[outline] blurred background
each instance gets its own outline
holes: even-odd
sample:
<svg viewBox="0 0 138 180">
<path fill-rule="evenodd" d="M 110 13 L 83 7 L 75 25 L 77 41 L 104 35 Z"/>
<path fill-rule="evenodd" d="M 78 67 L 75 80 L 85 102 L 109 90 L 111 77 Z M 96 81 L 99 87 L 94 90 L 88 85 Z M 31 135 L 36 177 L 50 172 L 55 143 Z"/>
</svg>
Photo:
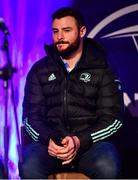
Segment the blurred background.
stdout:
<svg viewBox="0 0 138 180">
<path fill-rule="evenodd" d="M 5 93 L 3 76 L 0 74 L 0 150 L 0 158 L 4 164 L 5 150 L 5 145 L 8 150 L 8 175 L 10 179 L 19 178 L 17 165 L 19 158 L 19 153 L 18 148 L 21 142 L 22 110 L 22 102 L 24 94 L 24 88 L 26 76 L 33 63 L 45 55 L 44 44 L 48 44 L 52 43 L 51 28 L 51 14 L 60 7 L 69 6 L 78 8 L 81 11 L 85 18 L 87 26 L 87 36 L 96 40 L 104 46 L 107 52 L 109 62 L 122 83 L 122 88 L 124 97 L 125 109 L 125 124 L 124 135 L 122 136 L 123 142 L 123 146 L 128 149 L 135 149 L 138 153 L 138 4 L 136 0 L 127 0 L 123 1 L 119 0 L 107 0 L 103 1 L 99 0 L 87 0 L 83 1 L 75 0 L 53 0 L 55 1 L 47 0 L 0 0 L 0 24 L 3 20 L 9 31 L 8 39 L 9 45 L 9 54 L 13 67 L 17 68 L 17 72 L 13 73 L 13 87 L 15 99 L 15 105 L 17 113 L 17 117 L 15 117 L 14 110 L 11 84 L 9 82 L 8 93 L 8 104 L 5 108 Z M 0 71 L 1 73 L 3 67 L 7 64 L 7 58 L 6 53 L 2 49 L 4 41 L 4 34 L 0 27 Z M 8 133 L 5 135 L 8 140 L 6 146 L 4 143 L 5 119 L 5 111 L 7 111 L 7 125 Z M 20 140 L 18 134 L 19 132 Z"/>
</svg>

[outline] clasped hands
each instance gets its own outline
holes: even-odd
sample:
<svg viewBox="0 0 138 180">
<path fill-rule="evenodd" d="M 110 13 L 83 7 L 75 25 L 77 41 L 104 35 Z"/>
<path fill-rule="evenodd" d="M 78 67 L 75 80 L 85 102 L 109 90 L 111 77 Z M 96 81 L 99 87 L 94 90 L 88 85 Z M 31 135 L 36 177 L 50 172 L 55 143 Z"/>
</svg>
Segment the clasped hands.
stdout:
<svg viewBox="0 0 138 180">
<path fill-rule="evenodd" d="M 62 146 L 57 145 L 52 139 L 49 140 L 48 151 L 49 155 L 50 155 L 59 159 L 63 160 L 62 165 L 69 164 L 75 157 L 80 146 L 80 141 L 78 137 L 76 136 L 66 136 L 61 142 Z"/>
</svg>

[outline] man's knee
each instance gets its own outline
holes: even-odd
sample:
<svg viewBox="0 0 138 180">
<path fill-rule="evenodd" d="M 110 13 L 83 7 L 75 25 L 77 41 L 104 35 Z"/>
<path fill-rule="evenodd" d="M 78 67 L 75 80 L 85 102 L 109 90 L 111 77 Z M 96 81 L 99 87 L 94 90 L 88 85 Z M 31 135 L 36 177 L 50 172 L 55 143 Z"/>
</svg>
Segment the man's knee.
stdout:
<svg viewBox="0 0 138 180">
<path fill-rule="evenodd" d="M 34 178 L 32 173 L 34 169 L 33 170 L 33 165 L 31 166 L 27 163 L 19 163 L 18 167 L 19 165 L 19 176 L 24 179 L 33 178 Z"/>
<path fill-rule="evenodd" d="M 46 153 L 46 149 L 45 146 L 42 145 L 37 143 L 32 143 L 25 147 L 23 154 L 23 162 L 19 162 L 18 167 L 19 165 L 19 174 L 21 178 L 26 178 L 24 179 L 29 178 L 27 179 L 32 178 L 30 179 L 35 178 L 42 178 L 46 173 L 45 169 L 47 168 L 44 165 Z"/>
<path fill-rule="evenodd" d="M 40 167 L 32 162 L 28 162 L 30 161 L 23 163 L 19 163 L 19 176 L 23 179 L 34 179 L 39 178 L 37 179 L 42 178 L 47 178 L 47 176 L 48 176 L 46 171 L 44 167 L 44 169 Z"/>
<path fill-rule="evenodd" d="M 95 162 L 95 167 L 94 167 L 97 173 L 99 179 L 100 178 L 107 178 L 107 179 L 109 178 L 114 179 L 112 178 L 117 178 L 119 173 L 119 168 L 117 164 L 113 161 L 112 160 L 107 158 L 107 157 L 103 158 L 98 159 L 96 163 Z"/>
</svg>

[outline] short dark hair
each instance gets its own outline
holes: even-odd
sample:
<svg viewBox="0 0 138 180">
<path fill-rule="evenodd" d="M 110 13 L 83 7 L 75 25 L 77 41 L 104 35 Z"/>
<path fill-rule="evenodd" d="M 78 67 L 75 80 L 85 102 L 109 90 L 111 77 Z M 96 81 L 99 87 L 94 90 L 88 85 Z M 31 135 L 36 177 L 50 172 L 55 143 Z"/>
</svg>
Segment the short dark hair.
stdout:
<svg viewBox="0 0 138 180">
<path fill-rule="evenodd" d="M 70 7 L 63 7 L 57 10 L 57 11 L 52 14 L 52 20 L 59 19 L 63 17 L 70 16 L 74 17 L 77 23 L 79 28 L 83 26 L 86 26 L 84 20 L 84 19 L 81 13 L 77 9 Z"/>
</svg>

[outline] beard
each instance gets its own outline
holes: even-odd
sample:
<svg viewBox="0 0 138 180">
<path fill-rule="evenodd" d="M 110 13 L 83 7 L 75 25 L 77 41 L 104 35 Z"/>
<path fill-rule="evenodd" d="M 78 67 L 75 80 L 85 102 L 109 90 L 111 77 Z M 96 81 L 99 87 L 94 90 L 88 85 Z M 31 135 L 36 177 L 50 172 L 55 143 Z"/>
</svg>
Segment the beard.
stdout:
<svg viewBox="0 0 138 180">
<path fill-rule="evenodd" d="M 70 43 L 67 41 L 60 41 L 56 43 L 55 42 L 55 46 L 60 56 L 64 59 L 64 58 L 67 59 L 70 57 L 71 57 L 72 54 L 77 51 L 80 45 L 80 37 L 78 36 L 74 42 Z M 59 44 L 69 44 L 69 45 L 66 49 L 62 50 L 59 50 L 56 45 L 58 45 Z"/>
</svg>

